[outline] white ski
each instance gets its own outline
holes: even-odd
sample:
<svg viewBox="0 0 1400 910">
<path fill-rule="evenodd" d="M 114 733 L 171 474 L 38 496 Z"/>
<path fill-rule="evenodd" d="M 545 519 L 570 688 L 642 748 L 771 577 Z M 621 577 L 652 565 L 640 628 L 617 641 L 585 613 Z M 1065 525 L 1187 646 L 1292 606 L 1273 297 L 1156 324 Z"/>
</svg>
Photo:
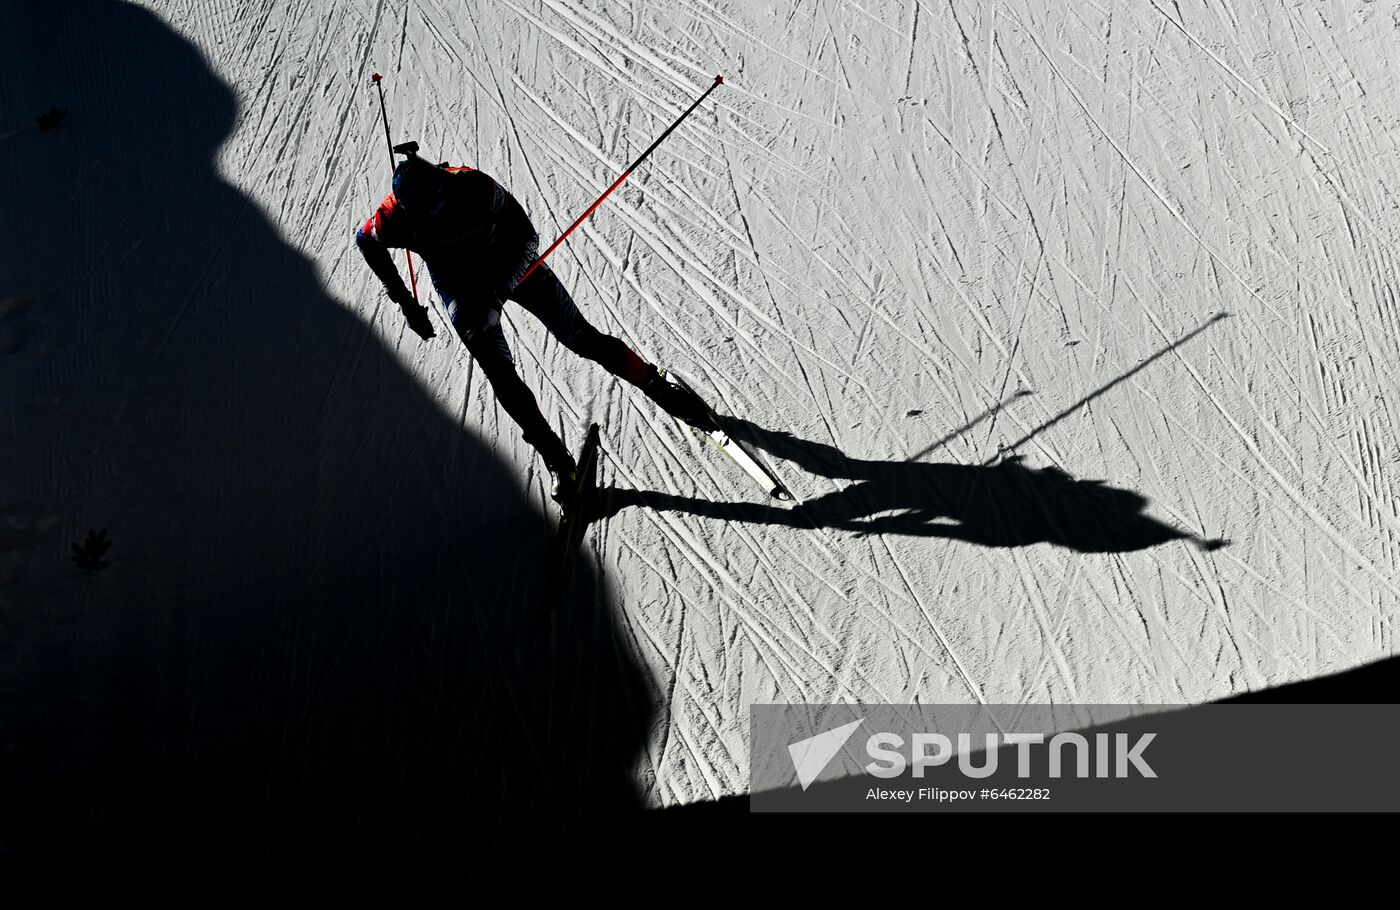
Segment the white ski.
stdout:
<svg viewBox="0 0 1400 910">
<path fill-rule="evenodd" d="M 710 442 L 736 463 L 773 498 L 783 501 L 793 501 L 792 495 L 775 473 L 758 459 L 747 446 L 734 439 L 722 429 L 719 416 L 706 404 L 714 429 L 708 430 L 690 427 L 708 438 Z M 665 379 L 685 389 L 702 402 L 703 398 L 676 373 L 663 370 L 662 374 Z"/>
</svg>

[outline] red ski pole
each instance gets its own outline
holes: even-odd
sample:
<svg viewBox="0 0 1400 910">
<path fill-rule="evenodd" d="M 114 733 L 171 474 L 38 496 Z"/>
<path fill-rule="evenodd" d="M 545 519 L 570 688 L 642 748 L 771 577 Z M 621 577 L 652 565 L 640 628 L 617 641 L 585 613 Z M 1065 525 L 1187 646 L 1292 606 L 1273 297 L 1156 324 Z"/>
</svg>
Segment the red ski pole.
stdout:
<svg viewBox="0 0 1400 910">
<path fill-rule="evenodd" d="M 723 75 L 717 75 L 709 88 L 697 99 L 625 170 L 616 179 L 563 233 L 528 268 L 517 284 L 522 284 L 544 260 L 556 250 L 572 232 L 580 226 L 601 204 L 664 140 L 715 88 L 723 83 Z"/>
<path fill-rule="evenodd" d="M 387 112 L 382 85 L 382 75 L 376 72 L 372 74 L 372 81 L 377 88 L 381 107 L 381 112 L 385 135 L 390 155 L 391 174 L 395 167 L 393 147 L 387 116 Z M 416 280 L 410 252 L 406 248 L 405 253 L 413 296 L 417 302 Z"/>
</svg>

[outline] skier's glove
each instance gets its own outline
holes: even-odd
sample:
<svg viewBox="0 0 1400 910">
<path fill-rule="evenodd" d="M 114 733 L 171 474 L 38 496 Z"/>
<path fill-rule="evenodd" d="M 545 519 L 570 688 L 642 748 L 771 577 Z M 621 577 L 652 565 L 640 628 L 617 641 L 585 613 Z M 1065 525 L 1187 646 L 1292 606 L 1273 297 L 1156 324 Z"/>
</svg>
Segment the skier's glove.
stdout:
<svg viewBox="0 0 1400 910">
<path fill-rule="evenodd" d="M 398 304 L 406 319 L 410 328 L 424 340 L 435 337 L 436 333 L 428 314 L 427 308 L 417 303 L 409 293 L 391 295 L 391 299 Z"/>
<path fill-rule="evenodd" d="M 424 340 L 435 337 L 436 333 L 428 314 L 427 307 L 414 303 L 408 303 L 401 306 L 410 328 Z"/>
</svg>

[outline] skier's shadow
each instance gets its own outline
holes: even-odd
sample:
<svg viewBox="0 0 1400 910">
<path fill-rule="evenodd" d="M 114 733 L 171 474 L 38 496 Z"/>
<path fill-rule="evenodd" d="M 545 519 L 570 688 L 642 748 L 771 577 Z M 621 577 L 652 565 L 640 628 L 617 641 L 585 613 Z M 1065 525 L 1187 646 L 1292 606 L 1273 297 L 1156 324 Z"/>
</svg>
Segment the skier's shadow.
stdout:
<svg viewBox="0 0 1400 910">
<path fill-rule="evenodd" d="M 18 0 L 0 30 L 0 55 L 13 69 L 0 98 L 1 190 L 11 217 L 0 251 L 0 312 L 16 313 L 0 342 L 0 881 L 7 863 L 67 866 L 97 875 L 160 866 L 147 887 L 201 859 L 234 859 L 246 879 L 280 858 L 302 866 L 325 858 L 360 876 L 412 859 L 414 881 L 446 860 L 461 879 L 509 860 L 548 863 L 560 847 L 576 855 L 607 842 L 581 836 L 603 817 L 642 813 L 633 771 L 653 710 L 642 672 L 613 629 L 606 578 L 578 559 L 564 606 L 548 621 L 539 612 L 549 518 L 519 473 L 402 363 L 428 347 L 455 361 L 452 388 L 467 384 L 467 365 L 445 333 L 426 343 L 371 308 L 379 290 L 353 248 L 353 229 L 386 190 L 387 174 L 328 171 L 325 161 L 385 163 L 372 88 L 328 101 L 365 130 L 331 148 L 301 134 L 310 88 L 278 90 L 276 73 L 249 88 L 242 127 L 268 144 L 238 136 L 244 174 L 277 185 L 257 201 L 220 176 L 215 154 L 238 125 L 238 100 L 197 49 L 152 13 L 122 2 Z M 92 526 L 110 529 L 109 566 L 85 576 L 68 547 Z M 337 266 L 331 285 L 263 212 L 281 205 L 321 262 Z M 40 133 L 32 118 L 55 103 L 72 112 L 59 128 Z M 274 151 L 280 138 L 302 135 L 300 152 Z"/>
<path fill-rule="evenodd" d="M 663 493 L 612 488 L 601 499 L 601 509 L 608 515 L 632 505 L 732 520 L 806 528 L 817 526 L 864 534 L 884 534 L 944 538 L 990 547 L 1013 547 L 1045 542 L 1084 552 L 1119 552 L 1136 550 L 1187 538 L 1207 550 L 1226 544 L 1224 540 L 1205 540 L 1146 515 L 1147 497 L 1094 480 L 1080 480 L 1057 468 L 1028 468 L 1019 456 L 1010 456 L 991 466 L 856 459 L 829 445 L 769 430 L 739 418 L 721 417 L 724 429 L 737 439 L 747 441 L 809 473 L 851 483 L 793 508 L 754 503 L 730 503 Z"/>
</svg>

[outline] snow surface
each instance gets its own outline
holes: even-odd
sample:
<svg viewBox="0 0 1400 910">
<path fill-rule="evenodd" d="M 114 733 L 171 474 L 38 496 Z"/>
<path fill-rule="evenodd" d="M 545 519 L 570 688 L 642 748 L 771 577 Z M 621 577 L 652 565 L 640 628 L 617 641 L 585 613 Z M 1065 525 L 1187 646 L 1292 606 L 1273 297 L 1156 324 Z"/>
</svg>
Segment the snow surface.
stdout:
<svg viewBox="0 0 1400 910">
<path fill-rule="evenodd" d="M 123 723 L 159 704 L 162 768 L 199 756 L 235 779 L 220 750 L 271 748 L 292 787 L 317 777 L 310 756 L 368 749 L 364 769 L 465 760 L 486 781 L 495 767 L 460 744 L 521 724 L 532 749 L 576 735 L 594 764 L 578 780 L 635 780 L 645 805 L 669 805 L 746 792 L 748 705 L 783 701 L 1189 703 L 1315 676 L 1396 653 L 1400 323 L 1394 250 L 1400 235 L 1400 3 L 1377 2 L 747 2 L 579 3 L 558 0 L 170 3 L 138 9 L 25 7 L 30 26 L 5 36 L 4 147 L 4 433 L 0 616 L 7 704 L 83 720 L 84 749 L 133 736 Z M 740 415 L 801 504 L 770 503 L 739 470 L 637 393 L 564 349 L 514 305 L 507 325 L 522 374 L 572 445 L 599 420 L 611 515 L 590 529 L 572 603 L 550 632 L 527 615 L 541 575 L 547 513 L 542 471 L 439 316 L 439 337 L 424 343 L 407 330 L 352 246 L 352 232 L 387 191 L 388 159 L 370 72 L 382 71 L 396 141 L 415 138 L 429 157 L 481 167 L 511 189 L 549 241 L 714 79 L 726 80 L 550 262 L 590 318 Z M 65 558 L 89 526 L 110 528 L 112 567 L 85 579 Z M 53 103 L 73 111 L 58 131 L 20 129 Z M 34 755 L 67 741 L 20 737 Z"/>
</svg>

